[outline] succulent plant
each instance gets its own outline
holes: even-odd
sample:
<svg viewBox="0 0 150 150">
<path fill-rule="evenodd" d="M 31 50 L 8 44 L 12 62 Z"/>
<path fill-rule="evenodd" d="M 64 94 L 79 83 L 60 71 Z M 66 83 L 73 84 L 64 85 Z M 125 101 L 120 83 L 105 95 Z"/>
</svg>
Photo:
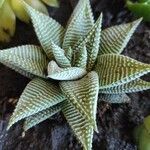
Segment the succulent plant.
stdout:
<svg viewBox="0 0 150 150">
<path fill-rule="evenodd" d="M 135 2 L 134 2 L 131 0 L 127 0 L 127 6 L 129 10 L 133 12 L 136 16 L 140 17 L 144 17 L 142 18 L 146 21 L 150 21 L 150 0 L 139 0 Z"/>
<path fill-rule="evenodd" d="M 148 89 L 150 88 L 150 83 L 139 78 L 150 71 L 150 65 L 135 60 L 121 54 L 128 42 L 131 36 L 141 21 L 140 19 L 130 23 L 119 25 L 102 30 L 101 31 L 102 17 L 102 13 L 95 23 L 94 21 L 89 0 L 79 0 L 79 1 L 67 24 L 66 28 L 62 27 L 58 22 L 29 6 L 28 4 L 24 3 L 26 9 L 31 18 L 34 27 L 41 46 L 29 45 L 20 46 L 3 50 L 0 51 L 0 62 L 9 67 L 30 78 L 31 80 L 23 92 L 9 122 L 8 129 L 14 124 L 20 120 L 25 119 L 23 130 L 26 131 L 32 127 L 60 111 L 62 111 L 73 131 L 85 150 L 91 150 L 92 146 L 92 140 L 94 131 L 98 131 L 96 123 L 97 101 L 104 101 L 112 103 L 122 103 L 129 102 L 130 98 L 125 93 L 135 92 Z"/>
<path fill-rule="evenodd" d="M 21 0 L 1 0 L 0 3 L 0 21 L 1 19 L 0 26 L 0 42 L 9 42 L 12 36 L 14 35 L 16 26 L 16 17 L 22 21 L 29 24 L 30 18 L 25 10 L 23 4 L 22 6 Z M 25 2 L 29 4 L 34 8 L 48 15 L 48 11 L 47 9 L 42 2 L 50 6 L 53 6 L 58 7 L 58 1 L 56 0 L 24 0 Z"/>
<path fill-rule="evenodd" d="M 149 150 L 150 148 L 150 116 L 146 116 L 148 117 L 144 118 L 144 120 L 143 124 L 140 125 L 135 128 L 134 133 L 134 134 L 138 147 L 139 150 Z"/>
</svg>

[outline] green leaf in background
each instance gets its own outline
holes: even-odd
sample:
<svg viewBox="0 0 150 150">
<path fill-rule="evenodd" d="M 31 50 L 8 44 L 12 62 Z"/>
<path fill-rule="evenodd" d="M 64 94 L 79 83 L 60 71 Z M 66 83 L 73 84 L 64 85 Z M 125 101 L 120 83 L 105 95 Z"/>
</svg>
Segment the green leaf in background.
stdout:
<svg viewBox="0 0 150 150">
<path fill-rule="evenodd" d="M 57 7 L 59 7 L 59 3 L 58 0 L 42 0 L 43 2 L 50 6 Z"/>
<path fill-rule="evenodd" d="M 135 14 L 135 15 L 139 17 L 143 17 L 144 20 L 149 22 L 150 20 L 150 1 L 148 0 L 142 0 L 138 2 L 134 2 L 129 0 L 127 0 L 127 3 L 126 4 L 129 10 Z"/>
</svg>

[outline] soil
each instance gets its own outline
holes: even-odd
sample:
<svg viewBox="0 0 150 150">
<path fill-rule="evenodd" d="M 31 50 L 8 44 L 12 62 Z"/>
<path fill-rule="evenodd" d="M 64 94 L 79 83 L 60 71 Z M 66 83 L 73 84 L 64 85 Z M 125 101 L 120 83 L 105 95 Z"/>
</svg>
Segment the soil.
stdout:
<svg viewBox="0 0 150 150">
<path fill-rule="evenodd" d="M 62 114 L 61 113 L 56 115 L 50 119 L 45 121 L 28 131 L 24 138 L 21 137 L 22 127 L 22 122 L 20 122 L 13 127 L 8 131 L 6 131 L 7 124 L 10 117 L 15 107 L 18 98 L 25 87 L 30 80 L 2 65 L 0 65 L 0 150 L 78 150 L 82 149 L 78 143 Z M 113 104 L 99 103 L 97 113 L 97 120 L 99 132 L 94 134 L 93 145 L 93 150 L 136 150 L 137 148 L 133 136 L 133 131 L 134 127 L 141 123 L 144 117 L 150 113 L 150 90 L 146 91 L 132 94 L 130 94 L 131 102 L 128 104 Z M 94 13 L 95 18 L 97 18 L 101 11 L 104 15 L 103 28 L 126 22 L 133 21 L 135 18 L 127 9 L 123 0 L 91 0 L 91 2 Z M 131 39 L 127 47 L 123 53 L 126 55 L 146 63 L 150 63 L 150 23 L 141 23 L 134 35 Z M 7 48 L 20 45 L 27 44 L 38 44 L 38 42 L 32 27 L 32 25 L 26 25 L 18 21 L 17 22 L 17 30 L 15 35 L 12 40 L 9 44 L 2 44 L 0 48 Z M 49 8 L 50 15 L 63 25 L 65 25 L 72 11 L 78 0 L 61 0 L 61 5 L 59 9 L 53 8 Z M 143 78 L 150 81 L 149 75 Z"/>
</svg>

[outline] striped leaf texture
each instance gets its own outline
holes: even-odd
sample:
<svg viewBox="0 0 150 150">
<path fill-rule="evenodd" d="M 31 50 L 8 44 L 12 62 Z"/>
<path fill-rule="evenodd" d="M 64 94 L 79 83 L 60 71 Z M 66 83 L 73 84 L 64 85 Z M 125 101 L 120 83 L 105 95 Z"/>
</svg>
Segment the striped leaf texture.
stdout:
<svg viewBox="0 0 150 150">
<path fill-rule="evenodd" d="M 129 103 L 131 99 L 126 95 L 128 94 L 100 94 L 99 97 L 99 101 L 104 101 L 108 103 Z"/>
<path fill-rule="evenodd" d="M 95 65 L 95 61 L 96 61 L 99 50 L 100 40 L 101 31 L 102 19 L 102 14 L 101 14 L 94 26 L 92 30 L 94 31 L 92 35 L 91 36 L 90 35 L 90 34 L 86 36 L 89 36 L 90 36 L 90 39 L 89 39 L 87 44 L 86 45 L 87 47 L 88 57 L 87 70 L 90 71 L 92 70 L 94 65 Z"/>
<path fill-rule="evenodd" d="M 116 86 L 124 84 L 134 80 L 140 77 L 145 74 L 149 73 L 150 71 L 150 66 L 149 64 L 145 64 L 128 57 L 121 55 L 109 54 L 105 54 L 107 55 L 102 55 L 98 57 L 96 68 L 96 72 L 98 73 L 100 82 L 100 89 L 113 87 Z"/>
<path fill-rule="evenodd" d="M 48 66 L 48 78 L 50 78 L 56 80 L 62 81 L 67 80 L 76 80 L 82 78 L 87 73 L 85 69 L 77 67 L 61 68 L 57 65 L 55 61 L 51 61 Z"/>
<path fill-rule="evenodd" d="M 38 76 L 44 78 L 46 77 L 45 73 L 46 67 L 47 69 L 48 61 L 46 55 L 44 54 L 42 49 L 40 47 L 32 45 L 24 45 L 26 46 L 21 46 L 7 49 L 3 50 L 0 51 L 0 62 L 7 66 L 24 75 L 28 77 Z"/>
<path fill-rule="evenodd" d="M 143 19 L 139 19 L 135 21 L 130 23 L 124 24 L 119 25 L 108 28 L 102 31 L 101 40 L 100 46 L 99 55 L 106 54 L 120 54 L 126 46 L 132 35 L 137 27 L 141 21 Z"/>
<path fill-rule="evenodd" d="M 81 38 L 85 36 L 89 32 L 91 28 L 94 24 L 93 14 L 92 13 L 90 4 L 89 0 L 79 0 L 79 1 L 71 16 L 67 26 L 65 35 L 63 43 L 63 49 L 66 50 L 71 46 L 71 47 Z"/>
<path fill-rule="evenodd" d="M 88 119 L 77 110 L 69 101 L 65 101 L 65 102 L 62 108 L 63 113 L 72 129 L 74 132 L 74 133 L 79 141 L 80 141 L 82 145 L 85 150 L 91 150 L 92 148 L 93 131 L 93 127 L 90 123 Z"/>
<path fill-rule="evenodd" d="M 86 66 L 88 71 L 92 71 L 91 70 L 95 64 L 95 60 L 96 61 L 99 49 L 100 39 L 101 30 L 102 18 L 102 13 L 96 22 L 92 27 L 88 33 L 85 37 L 78 40 L 78 41 L 73 48 L 74 52 L 77 53 L 76 59 L 77 61 L 79 56 L 78 55 L 82 52 L 79 52 L 83 46 L 84 45 L 86 44 L 87 53 L 88 55 L 87 66 Z"/>
<path fill-rule="evenodd" d="M 62 44 L 63 39 L 64 35 L 64 28 L 57 22 L 53 19 L 46 15 L 36 10 L 28 5 L 29 4 L 24 3 L 24 4 L 26 7 L 28 13 L 32 20 L 33 25 L 38 38 L 46 54 L 49 59 L 52 59 L 53 55 L 52 54 L 52 50 L 50 48 L 51 44 L 51 40 L 52 41 L 59 46 L 63 45 Z"/>
<path fill-rule="evenodd" d="M 58 46 L 56 45 L 52 42 L 51 44 L 51 48 L 53 52 L 54 57 L 58 65 L 63 68 L 67 67 L 71 67 L 71 64 L 69 60 L 65 55 L 65 51 Z"/>
<path fill-rule="evenodd" d="M 75 81 L 68 81 L 60 82 L 60 85 L 61 89 L 67 98 L 70 104 L 75 109 L 82 115 L 80 116 L 86 117 L 86 118 L 97 131 L 96 121 L 97 103 L 98 96 L 99 86 L 98 76 L 96 72 L 93 71 L 93 72 L 88 73 L 86 76 L 79 80 Z M 75 119 L 76 118 L 78 114 L 74 114 L 75 116 L 71 119 Z"/>
<path fill-rule="evenodd" d="M 9 128 L 15 123 L 19 121 L 20 120 L 35 114 L 55 105 L 63 101 L 64 101 L 65 97 L 64 96 L 59 88 L 59 85 L 43 80 L 39 78 L 35 78 L 28 84 L 21 96 L 19 100 L 11 118 L 10 119 L 8 127 Z"/>
<path fill-rule="evenodd" d="M 38 124 L 49 118 L 54 115 L 60 111 L 61 111 L 61 105 L 59 104 L 56 105 L 51 107 L 39 112 L 34 115 L 27 117 L 25 120 L 23 128 L 24 128 L 24 131 L 26 131 Z"/>
<path fill-rule="evenodd" d="M 140 79 L 135 79 L 137 80 L 134 80 L 128 83 L 113 87 L 109 88 L 105 88 L 100 90 L 100 93 L 111 94 L 127 93 L 129 93 L 141 91 L 145 90 L 150 89 L 150 82 L 147 82 Z"/>
<path fill-rule="evenodd" d="M 79 50 L 75 52 L 76 56 L 75 58 L 75 62 L 74 66 L 82 68 L 85 68 L 86 70 L 87 60 L 87 50 L 85 44 L 84 44 L 80 46 L 80 49 L 77 49 Z"/>
<path fill-rule="evenodd" d="M 73 54 L 73 50 L 70 46 L 65 52 L 66 57 L 67 57 L 70 62 L 71 64 L 72 62 Z"/>
</svg>

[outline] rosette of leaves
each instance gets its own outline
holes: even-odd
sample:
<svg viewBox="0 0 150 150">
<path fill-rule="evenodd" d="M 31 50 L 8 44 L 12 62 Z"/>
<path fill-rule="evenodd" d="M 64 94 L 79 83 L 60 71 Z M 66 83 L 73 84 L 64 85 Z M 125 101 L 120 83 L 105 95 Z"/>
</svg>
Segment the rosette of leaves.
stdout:
<svg viewBox="0 0 150 150">
<path fill-rule="evenodd" d="M 135 14 L 135 15 L 139 17 L 144 17 L 142 18 L 146 21 L 150 21 L 150 0 L 138 0 L 135 2 L 134 2 L 131 0 L 127 0 L 127 4 L 126 4 L 129 10 Z"/>
<path fill-rule="evenodd" d="M 102 15 L 98 18 L 96 22 L 94 21 L 89 0 L 80 0 L 77 5 L 68 22 L 66 28 L 62 27 L 57 21 L 41 13 L 24 3 L 28 13 L 32 20 L 33 25 L 41 46 L 27 45 L 6 49 L 0 51 L 0 62 L 9 67 L 30 78 L 31 80 L 25 89 L 20 98 L 13 114 L 9 122 L 8 129 L 15 123 L 25 118 L 24 127 L 24 131 L 26 131 L 32 127 L 60 111 L 62 111 L 73 131 L 85 150 L 91 150 L 92 146 L 92 140 L 94 131 L 98 131 L 96 123 L 96 115 L 98 96 L 100 101 L 104 101 L 112 103 L 121 103 L 128 102 L 129 98 L 126 93 L 141 91 L 150 88 L 150 83 L 149 83 L 139 78 L 150 71 L 150 65 L 135 60 L 121 54 L 124 48 L 127 44 L 131 36 L 141 20 L 140 19 L 133 22 L 108 28 L 102 31 L 101 29 L 102 19 Z"/>
<path fill-rule="evenodd" d="M 9 42 L 12 36 L 14 35 L 16 27 L 16 18 L 17 18 L 22 21 L 26 23 L 28 23 L 30 22 L 30 18 L 26 11 L 25 10 L 24 6 L 22 4 L 21 0 L 0 0 L 0 42 Z M 59 5 L 57 0 L 23 0 L 31 6 L 39 11 L 48 15 L 48 11 L 46 7 L 43 3 L 44 3 L 50 6 L 58 7 Z"/>
</svg>

